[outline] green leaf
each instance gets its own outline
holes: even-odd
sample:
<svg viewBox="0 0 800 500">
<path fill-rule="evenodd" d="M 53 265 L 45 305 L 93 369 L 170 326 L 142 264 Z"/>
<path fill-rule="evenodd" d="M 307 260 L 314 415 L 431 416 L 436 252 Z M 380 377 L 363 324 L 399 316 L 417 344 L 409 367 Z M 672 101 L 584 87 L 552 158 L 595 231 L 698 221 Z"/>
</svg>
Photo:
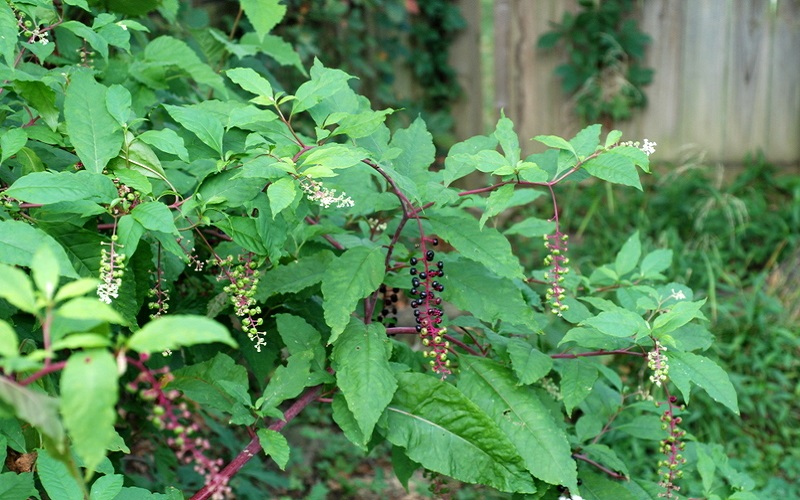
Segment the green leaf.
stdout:
<svg viewBox="0 0 800 500">
<path fill-rule="evenodd" d="M 135 332 L 127 342 L 128 347 L 141 353 L 162 352 L 167 349 L 175 350 L 183 346 L 189 346 L 199 344 L 219 342 L 235 348 L 237 345 L 225 327 L 218 323 L 205 317 L 175 314 L 160 317 L 148 323 L 141 329 Z"/>
<path fill-rule="evenodd" d="M 18 38 L 19 40 L 18 22 L 14 13 L 10 6 L 5 2 L 0 2 L 0 52 L 9 67 L 14 67 Z"/>
<path fill-rule="evenodd" d="M 260 40 L 263 40 L 266 35 L 271 31 L 273 27 L 279 23 L 286 13 L 286 5 L 279 3 L 279 0 L 241 0 L 241 7 L 255 30 Z"/>
<path fill-rule="evenodd" d="M 585 157 L 595 152 L 599 144 L 599 138 L 601 130 L 601 124 L 594 124 L 586 127 L 576 134 L 569 142 L 573 147 L 576 154 L 580 157 Z"/>
<path fill-rule="evenodd" d="M 0 263 L 30 267 L 33 254 L 42 246 L 48 246 L 53 252 L 58 260 L 61 275 L 72 278 L 80 277 L 75 271 L 64 249 L 54 238 L 40 229 L 19 221 L 9 220 L 0 222 Z"/>
<path fill-rule="evenodd" d="M 308 153 L 302 157 L 302 166 L 304 169 L 303 173 L 312 177 L 327 177 L 332 176 L 315 173 L 315 166 L 317 171 L 323 172 L 319 167 L 324 167 L 325 170 L 334 170 L 348 168 L 361 163 L 361 161 L 369 155 L 367 151 L 357 147 L 335 143 L 331 143 L 313 149 Z"/>
<path fill-rule="evenodd" d="M 321 282 L 335 257 L 333 253 L 327 250 L 319 252 L 284 265 L 279 265 L 266 272 L 263 281 L 264 286 L 259 286 L 256 295 L 257 300 L 262 301 L 277 294 L 295 293 Z"/>
<path fill-rule="evenodd" d="M 205 144 L 215 151 L 222 157 L 223 153 L 223 142 L 224 128 L 223 124 L 216 115 L 206 110 L 195 105 L 177 106 L 163 104 L 164 107 L 173 119 L 195 135 Z"/>
<path fill-rule="evenodd" d="M 681 301 L 674 304 L 669 311 L 658 316 L 653 323 L 653 335 L 657 338 L 663 335 L 674 331 L 696 318 L 702 319 L 706 319 L 700 310 L 707 300 L 706 299 L 694 302 L 686 301 Z"/>
<path fill-rule="evenodd" d="M 13 306 L 23 311 L 34 314 L 38 311 L 33 286 L 30 279 L 25 273 L 18 269 L 4 264 L 0 264 L 0 283 L 4 283 L 0 290 L 0 298 L 5 299 Z"/>
<path fill-rule="evenodd" d="M 64 99 L 64 115 L 67 132 L 78 156 L 88 171 L 99 174 L 111 159 L 117 156 L 122 146 L 123 136 L 120 126 L 106 108 L 106 87 L 96 82 L 93 76 L 88 72 L 80 71 L 73 74 Z"/>
<path fill-rule="evenodd" d="M 634 312 L 621 308 L 611 311 L 604 311 L 595 316 L 582 321 L 579 325 L 592 327 L 604 334 L 614 337 L 624 338 L 651 333 L 647 323 L 641 316 Z"/>
<path fill-rule="evenodd" d="M 18 179 L 4 194 L 29 203 L 45 204 L 83 200 L 87 200 L 103 204 L 109 203 L 119 195 L 111 179 L 103 175 L 85 171 L 76 172 L 33 172 Z"/>
<path fill-rule="evenodd" d="M 506 210 L 512 200 L 514 192 L 514 184 L 507 184 L 493 191 L 488 197 L 485 211 L 481 216 L 479 223 L 479 226 L 482 230 L 489 217 L 492 217 Z"/>
<path fill-rule="evenodd" d="M 229 388 L 237 386 L 246 389 L 249 384 L 245 367 L 235 363 L 233 359 L 223 353 L 217 353 L 215 357 L 206 361 L 179 369 L 174 371 L 174 378 L 169 387 L 179 390 L 188 398 L 204 407 L 224 412 L 231 415 L 246 411 L 251 405 L 250 397 L 246 392 L 242 394 Z"/>
<path fill-rule="evenodd" d="M 513 122 L 504 115 L 504 112 L 501 111 L 501 117 L 498 121 L 494 134 L 498 141 L 504 153 L 506 160 L 509 165 L 516 165 L 520 162 L 521 150 L 518 137 L 515 131 Z"/>
<path fill-rule="evenodd" d="M 445 186 L 449 186 L 454 180 L 461 178 L 476 170 L 476 167 L 472 157 L 480 151 L 485 150 L 492 150 L 497 146 L 498 142 L 494 136 L 489 137 L 485 136 L 475 136 L 452 146 L 445 161 L 445 169 L 443 175 L 443 182 Z"/>
<path fill-rule="evenodd" d="M 642 277 L 648 278 L 659 277 L 659 273 L 668 269 L 672 263 L 673 251 L 669 249 L 658 249 L 647 254 L 642 260 L 640 268 L 640 273 Z"/>
<path fill-rule="evenodd" d="M 47 437 L 58 446 L 64 441 L 64 430 L 58 414 L 59 400 L 21 386 L 3 377 L 0 381 L 0 399 L 13 408 L 15 416 L 38 429 L 40 433 Z"/>
<path fill-rule="evenodd" d="M 458 387 L 468 399 L 474 402 L 493 419 L 508 437 L 524 460 L 527 468 L 535 477 L 552 484 L 566 486 L 573 491 L 577 491 L 577 473 L 575 461 L 571 458 L 571 449 L 564 430 L 554 421 L 552 415 L 548 409 L 529 388 L 517 386 L 514 376 L 510 370 L 493 361 L 470 356 L 461 356 L 459 360 L 462 372 Z"/>
<path fill-rule="evenodd" d="M 493 420 L 456 388 L 433 377 L 417 373 L 403 373 L 396 375 L 399 387 L 386 411 L 385 434 L 388 441 L 397 446 L 404 448 L 408 457 L 428 469 L 468 483 L 484 484 L 505 492 L 533 493 L 537 489 L 515 447 Z"/>
<path fill-rule="evenodd" d="M 16 357 L 19 353 L 19 344 L 17 334 L 9 323 L 4 320 L 0 320 L 0 357 Z"/>
<path fill-rule="evenodd" d="M 366 444 L 371 437 L 375 425 L 394 395 L 397 385 L 388 361 L 391 354 L 391 344 L 382 325 L 373 323 L 366 325 L 353 317 L 333 348 L 333 367 L 336 372 L 336 380 L 362 432 L 364 440 L 362 444 Z"/>
<path fill-rule="evenodd" d="M 35 486 L 34 479 L 34 474 L 31 472 L 27 473 L 5 472 L 0 475 L 0 498 L 11 500 L 23 500 L 31 498 L 38 498 L 38 492 Z"/>
<path fill-rule="evenodd" d="M 225 204 L 229 207 L 237 207 L 242 205 L 246 202 L 253 200 L 261 191 L 266 183 L 262 179 L 237 177 L 239 173 L 237 170 L 229 170 L 207 177 L 203 182 L 198 189 L 197 193 L 204 203 L 208 205 L 213 204 Z"/>
<path fill-rule="evenodd" d="M 520 325 L 538 332 L 539 326 L 533 314 L 533 309 L 526 303 L 520 290 L 512 281 L 492 274 L 485 266 L 476 262 L 459 258 L 454 259 L 448 258 L 446 275 L 440 280 L 445 287 L 445 298 L 460 309 L 469 312 L 476 317 L 484 321 L 491 323 L 501 320 Z M 492 301 L 486 298 L 492 296 Z"/>
<path fill-rule="evenodd" d="M 132 99 L 130 91 L 125 87 L 118 84 L 114 84 L 109 87 L 106 94 L 106 106 L 108 111 L 120 126 L 124 126 L 130 119 Z"/>
<path fill-rule="evenodd" d="M 122 318 L 118 312 L 109 305 L 101 301 L 96 297 L 92 298 L 88 297 L 78 297 L 70 300 L 57 309 L 58 316 L 65 318 L 74 319 L 97 320 L 117 324 L 126 324 L 126 321 Z"/>
<path fill-rule="evenodd" d="M 28 138 L 27 134 L 23 128 L 15 128 L 7 131 L 0 137 L 0 148 L 2 151 L 2 155 L 0 155 L 0 164 L 9 158 L 21 150 L 27 142 Z"/>
<path fill-rule="evenodd" d="M 584 446 L 583 447 L 582 451 L 597 462 L 603 464 L 615 471 L 624 474 L 627 478 L 630 474 L 626 464 L 619 458 L 614 450 L 603 444 L 592 443 Z"/>
<path fill-rule="evenodd" d="M 364 442 L 369 440 L 365 439 L 361 430 L 360 426 L 348 406 L 345 397 L 341 392 L 337 392 L 334 396 L 332 404 L 332 415 L 333 419 L 340 428 L 349 441 L 364 452 L 368 449 Z"/>
<path fill-rule="evenodd" d="M 512 226 L 503 232 L 506 235 L 521 235 L 529 238 L 540 237 L 544 235 L 551 234 L 555 231 L 555 222 L 548 220 L 540 219 L 533 217 L 528 217 Z"/>
<path fill-rule="evenodd" d="M 616 152 L 620 148 L 615 148 L 596 157 L 589 160 L 583 164 L 583 169 L 594 177 L 613 183 L 635 187 L 641 191 L 642 187 L 638 172 L 633 161 L 629 158 Z"/>
<path fill-rule="evenodd" d="M 80 38 L 84 39 L 93 49 L 99 53 L 104 60 L 108 60 L 109 51 L 107 41 L 95 31 L 82 23 L 74 20 L 70 20 L 60 24 L 59 28 L 65 29 L 71 32 Z"/>
<path fill-rule="evenodd" d="M 605 143 L 604 147 L 607 149 L 615 144 L 619 141 L 622 136 L 622 132 L 618 130 L 613 130 L 608 133 Z"/>
<path fill-rule="evenodd" d="M 499 276 L 513 279 L 518 278 L 524 279 L 523 271 L 518 259 L 514 254 L 508 241 L 502 234 L 493 228 L 485 227 L 481 229 L 477 220 L 470 215 L 452 212 L 431 214 L 429 219 L 434 231 L 442 239 L 457 249 L 462 256 L 482 264 Z"/>
<path fill-rule="evenodd" d="M 324 298 L 323 305 L 325 322 L 331 327 L 331 335 L 327 344 L 333 344 L 349 323 L 351 315 L 359 301 L 374 292 L 382 282 L 384 277 L 384 253 L 381 247 L 376 246 L 372 248 L 362 247 L 357 247 L 347 250 L 333 262 L 324 275 L 321 288 Z"/>
<path fill-rule="evenodd" d="M 738 415 L 739 411 L 736 392 L 727 373 L 722 368 L 709 358 L 688 352 L 668 351 L 667 356 L 669 360 L 669 377 L 682 392 L 687 403 L 689 402 L 690 381 L 706 391 L 711 398 L 725 406 Z"/>
<path fill-rule="evenodd" d="M 256 407 L 261 408 L 261 414 L 283 418 L 282 414 L 276 409 L 282 402 L 297 397 L 313 380 L 310 375 L 311 362 L 314 358 L 314 353 L 308 349 L 289 356 L 286 366 L 281 365 L 275 371 L 262 396 L 256 403 Z"/>
<path fill-rule="evenodd" d="M 100 476 L 92 485 L 90 495 L 90 500 L 115 500 L 122 489 L 124 482 L 125 476 L 118 474 Z"/>
<path fill-rule="evenodd" d="M 177 134 L 173 129 L 163 129 L 161 130 L 148 130 L 139 135 L 138 139 L 155 148 L 166 153 L 174 154 L 184 161 L 189 162 L 189 156 L 182 137 Z"/>
<path fill-rule="evenodd" d="M 156 201 L 142 203 L 136 206 L 129 214 L 146 229 L 154 231 L 158 231 L 169 234 L 178 235 L 178 231 L 175 225 L 171 210 L 163 203 Z"/>
<path fill-rule="evenodd" d="M 19 81 L 14 84 L 16 91 L 35 108 L 44 121 L 51 130 L 55 131 L 59 123 L 59 110 L 56 104 L 56 94 L 49 86 L 39 81 L 27 82 Z"/>
<path fill-rule="evenodd" d="M 588 471 L 582 471 L 581 476 L 582 482 L 580 491 L 582 496 L 585 500 L 607 500 L 611 499 L 618 500 L 641 500 L 628 491 L 619 481 L 613 480 L 605 476 Z"/>
<path fill-rule="evenodd" d="M 147 43 L 144 52 L 144 61 L 139 63 L 139 68 L 136 64 L 131 67 L 133 74 L 151 67 L 162 68 L 169 65 L 177 67 L 197 82 L 211 87 L 221 96 L 227 95 L 224 79 L 212 68 L 201 60 L 196 53 L 186 42 L 170 36 L 161 36 Z M 161 86 L 166 78 L 162 74 L 155 83 Z"/>
<path fill-rule="evenodd" d="M 429 167 L 434 163 L 436 150 L 433 142 L 433 138 L 422 118 L 417 117 L 411 125 L 404 129 L 400 129 L 395 132 L 389 145 L 392 148 L 397 148 L 402 152 L 391 161 L 395 170 L 402 175 L 412 180 L 419 186 L 425 185 L 431 177 Z"/>
<path fill-rule="evenodd" d="M 512 365 L 512 369 L 518 378 L 520 383 L 526 385 L 532 384 L 549 373 L 553 367 L 553 359 L 532 346 L 529 342 L 518 338 L 511 338 L 507 344 L 507 349 L 511 359 Z"/>
<path fill-rule="evenodd" d="M 117 365 L 113 355 L 107 350 L 94 349 L 75 353 L 69 359 L 61 375 L 60 387 L 61 391 L 61 411 L 65 426 L 72 440 L 72 447 L 89 470 L 94 470 L 105 456 L 107 448 L 116 437 L 114 426 L 117 416 L 115 407 L 118 397 L 118 378 Z"/>
<path fill-rule="evenodd" d="M 342 92 L 352 91 L 349 87 L 348 81 L 354 77 L 338 69 L 325 68 L 317 59 L 314 64 L 311 70 L 311 79 L 302 84 L 296 92 L 292 114 L 296 114 L 302 111 L 308 110 L 316 106 L 325 100 Z"/>
<path fill-rule="evenodd" d="M 287 440 L 283 435 L 276 431 L 268 429 L 258 429 L 257 434 L 261 446 L 267 456 L 272 457 L 275 462 L 281 470 L 285 470 L 285 468 L 288 463 L 290 456 L 290 449 Z"/>
<path fill-rule="evenodd" d="M 240 68 L 234 68 L 226 71 L 226 75 L 236 84 L 248 92 L 252 93 L 265 98 L 268 102 L 275 101 L 271 83 L 251 68 L 242 67 Z"/>
<path fill-rule="evenodd" d="M 44 489 L 48 494 L 50 498 L 56 498 L 66 500 L 84 500 L 83 492 L 76 479 L 70 472 L 65 463 L 54 458 L 48 453 L 46 449 L 38 449 L 36 465 L 37 473 Z"/>
<path fill-rule="evenodd" d="M 119 156 L 111 160 L 108 166 L 116 172 L 124 171 L 129 169 L 147 177 L 160 179 L 168 182 L 163 168 L 159 159 L 153 150 L 145 143 L 136 139 L 131 132 L 125 133 L 125 142 Z"/>
<path fill-rule="evenodd" d="M 392 446 L 392 451 L 391 456 L 393 469 L 397 478 L 406 490 L 409 491 L 408 483 L 415 471 L 419 469 L 420 465 L 408 458 L 403 449 L 397 446 Z"/>
<path fill-rule="evenodd" d="M 540 135 L 533 138 L 533 139 L 547 146 L 552 148 L 561 149 L 569 152 L 577 158 L 578 155 L 575 150 L 573 146 L 566 140 L 560 137 L 552 135 Z"/>
<path fill-rule="evenodd" d="M 273 183 L 271 183 L 267 190 L 267 195 L 269 197 L 273 220 L 278 213 L 279 213 L 291 205 L 295 199 L 297 194 L 296 182 L 291 177 L 284 177 Z"/>
<path fill-rule="evenodd" d="M 567 414 L 571 416 L 573 409 L 585 399 L 591 391 L 594 384 L 598 377 L 598 371 L 594 363 L 584 358 L 577 358 L 564 360 L 564 365 L 561 371 L 561 391 Z"/>
<path fill-rule="evenodd" d="M 641 256 L 641 244 L 638 231 L 636 231 L 627 240 L 615 258 L 615 268 L 618 275 L 623 276 L 635 269 Z"/>
</svg>

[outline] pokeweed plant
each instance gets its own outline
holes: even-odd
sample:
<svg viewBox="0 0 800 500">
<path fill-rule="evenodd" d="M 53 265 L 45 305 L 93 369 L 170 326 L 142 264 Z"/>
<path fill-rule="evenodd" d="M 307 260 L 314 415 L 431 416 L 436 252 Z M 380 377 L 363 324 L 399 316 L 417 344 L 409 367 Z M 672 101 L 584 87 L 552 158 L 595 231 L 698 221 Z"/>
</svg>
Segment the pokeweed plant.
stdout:
<svg viewBox="0 0 800 500">
<path fill-rule="evenodd" d="M 334 422 L 354 445 L 366 451 L 388 441 L 395 473 L 405 486 L 416 469 L 535 498 L 675 498 L 689 487 L 708 497 L 752 498 L 746 478 L 731 468 L 713 445 L 695 441 L 684 421 L 691 392 L 699 388 L 736 414 L 737 398 L 727 374 L 701 353 L 714 339 L 703 325 L 702 305 L 684 285 L 662 282 L 672 254 L 667 248 L 644 253 L 637 234 L 626 239 L 614 262 L 580 276 L 570 271 L 568 238 L 559 221 L 557 186 L 591 177 L 641 189 L 637 168 L 647 172 L 655 143 L 623 143 L 617 130 L 601 141 L 600 125 L 591 125 L 569 140 L 547 135 L 534 138 L 551 149 L 524 159 L 512 122 L 501 116 L 494 133 L 457 143 L 437 171 L 432 137 L 421 118 L 392 133 L 383 122 L 391 110 L 375 110 L 350 88 L 350 75 L 316 61 L 298 89 L 277 91 L 279 79 L 264 70 L 263 59 L 291 60 L 269 32 L 285 13 L 278 1 L 241 2 L 241 13 L 254 31 L 192 35 L 181 19 L 198 17 L 167 1 L 148 17 L 125 19 L 125 9 L 77 1 L 0 1 L 2 96 L 0 250 L 0 446 L 5 464 L 0 483 L 3 498 L 185 498 L 227 498 L 249 490 L 247 480 L 269 490 L 268 478 L 243 469 L 249 461 L 286 467 L 291 451 L 282 429 L 310 405 L 330 405 Z M 499 229 L 496 217 L 543 194 L 552 200 L 552 212 Z M 523 269 L 506 236 L 544 238 L 543 269 Z M 485 187 L 461 191 L 452 183 L 478 170 L 491 180 Z M 230 458 L 224 448 L 245 440 Z"/>
</svg>

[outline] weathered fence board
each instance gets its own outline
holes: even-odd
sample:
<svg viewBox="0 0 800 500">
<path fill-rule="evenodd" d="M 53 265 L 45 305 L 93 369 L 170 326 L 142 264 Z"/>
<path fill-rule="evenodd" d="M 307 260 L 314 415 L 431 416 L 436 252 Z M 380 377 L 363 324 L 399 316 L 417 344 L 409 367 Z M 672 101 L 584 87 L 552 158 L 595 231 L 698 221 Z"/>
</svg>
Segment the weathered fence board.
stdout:
<svg viewBox="0 0 800 500">
<path fill-rule="evenodd" d="M 654 82 L 645 89 L 650 105 L 631 120 L 617 125 L 630 138 L 648 138 L 658 142 L 658 159 L 677 160 L 682 150 L 691 145 L 706 152 L 708 161 L 741 162 L 746 153 L 765 148 L 769 160 L 781 164 L 800 165 L 800 0 L 644 0 L 634 14 L 640 19 L 642 30 L 653 38 L 647 56 L 647 65 L 655 69 Z M 536 50 L 536 41 L 554 22 L 560 22 L 565 10 L 577 11 L 575 0 L 494 0 L 495 83 L 494 105 L 498 115 L 501 109 L 514 120 L 523 138 L 545 133 L 572 134 L 582 126 L 573 115 L 569 97 L 563 94 L 553 70 L 565 57 L 564 52 Z M 525 143 L 529 151 L 537 150 L 535 144 Z M 479 67 L 462 59 L 458 64 Z"/>
</svg>

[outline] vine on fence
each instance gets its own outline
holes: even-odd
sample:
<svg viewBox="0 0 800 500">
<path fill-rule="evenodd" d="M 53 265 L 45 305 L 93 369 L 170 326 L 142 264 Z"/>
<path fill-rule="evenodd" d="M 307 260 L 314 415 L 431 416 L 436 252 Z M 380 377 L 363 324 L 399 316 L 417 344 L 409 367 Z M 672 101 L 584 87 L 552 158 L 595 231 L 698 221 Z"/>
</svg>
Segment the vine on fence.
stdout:
<svg viewBox="0 0 800 500">
<path fill-rule="evenodd" d="M 388 441 L 396 474 L 405 485 L 416 469 L 539 498 L 649 498 L 683 491 L 681 474 L 694 466 L 708 492 L 741 487 L 731 469 L 709 470 L 683 421 L 691 391 L 699 388 L 737 414 L 737 400 L 727 374 L 701 353 L 714 339 L 703 326 L 702 305 L 683 284 L 663 282 L 672 254 L 664 248 L 645 252 L 636 233 L 624 242 L 614 262 L 585 273 L 569 272 L 567 237 L 559 224 L 558 187 L 590 177 L 640 189 L 639 170 L 647 172 L 655 143 L 621 143 L 621 133 L 591 125 L 570 140 L 546 134 L 535 138 L 550 149 L 524 159 L 512 122 L 501 116 L 494 133 L 457 143 L 437 171 L 432 136 L 421 119 L 393 132 L 383 123 L 389 111 L 376 111 L 350 87 L 350 75 L 314 61 L 307 80 L 291 95 L 281 91 L 262 68 L 277 46 L 269 33 L 286 10 L 277 1 L 240 3 L 255 32 L 186 41 L 158 31 L 160 15 L 180 31 L 180 12 L 165 2 L 153 16 L 135 21 L 79 1 L 0 4 L 3 116 L 0 169 L 0 357 L 0 452 L 35 457 L 35 470 L 10 465 L 0 476 L 4 497 L 131 498 L 227 498 L 246 486 L 236 478 L 252 459 L 286 468 L 291 450 L 282 430 L 310 405 L 331 405 L 333 420 L 354 445 L 365 450 Z M 551 195 L 552 211 L 502 230 L 493 224 L 496 216 L 543 193 Z M 544 269 L 523 269 L 505 235 L 545 239 Z M 476 170 L 487 174 L 487 186 L 462 192 L 452 183 Z M 666 455 L 647 464 L 632 463 L 629 442 Z M 617 370 L 616 358 L 635 359 L 636 370 Z M 414 319 L 401 322 L 399 313 L 406 303 Z"/>
</svg>

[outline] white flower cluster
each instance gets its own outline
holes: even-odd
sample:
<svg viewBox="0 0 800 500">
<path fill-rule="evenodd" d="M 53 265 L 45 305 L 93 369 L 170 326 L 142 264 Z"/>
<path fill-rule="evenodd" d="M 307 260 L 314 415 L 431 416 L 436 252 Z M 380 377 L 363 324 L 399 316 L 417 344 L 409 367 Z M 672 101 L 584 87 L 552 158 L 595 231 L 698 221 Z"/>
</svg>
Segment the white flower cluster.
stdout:
<svg viewBox="0 0 800 500">
<path fill-rule="evenodd" d="M 307 177 L 300 180 L 301 189 L 305 192 L 308 199 L 324 208 L 328 208 L 335 204 L 337 208 L 354 207 L 354 201 L 343 192 L 337 196 L 337 190 L 324 187 L 322 183 Z"/>
<path fill-rule="evenodd" d="M 647 139 L 644 139 L 643 143 L 640 148 L 645 154 L 649 156 L 653 154 L 655 151 L 655 147 L 657 144 L 656 142 L 652 142 Z"/>
<path fill-rule="evenodd" d="M 668 359 L 663 354 L 663 352 L 667 351 L 667 347 L 663 345 L 656 339 L 654 349 L 648 353 L 647 357 L 648 361 L 648 367 L 654 372 L 650 377 L 650 381 L 660 388 L 665 381 L 666 383 L 669 371 Z"/>
<path fill-rule="evenodd" d="M 111 304 L 112 300 L 119 297 L 119 289 L 121 285 L 124 268 L 125 255 L 116 252 L 114 240 L 115 236 L 112 240 L 109 252 L 104 247 L 101 251 L 100 278 L 101 282 L 97 288 L 97 292 L 99 299 L 107 304 Z"/>
</svg>

